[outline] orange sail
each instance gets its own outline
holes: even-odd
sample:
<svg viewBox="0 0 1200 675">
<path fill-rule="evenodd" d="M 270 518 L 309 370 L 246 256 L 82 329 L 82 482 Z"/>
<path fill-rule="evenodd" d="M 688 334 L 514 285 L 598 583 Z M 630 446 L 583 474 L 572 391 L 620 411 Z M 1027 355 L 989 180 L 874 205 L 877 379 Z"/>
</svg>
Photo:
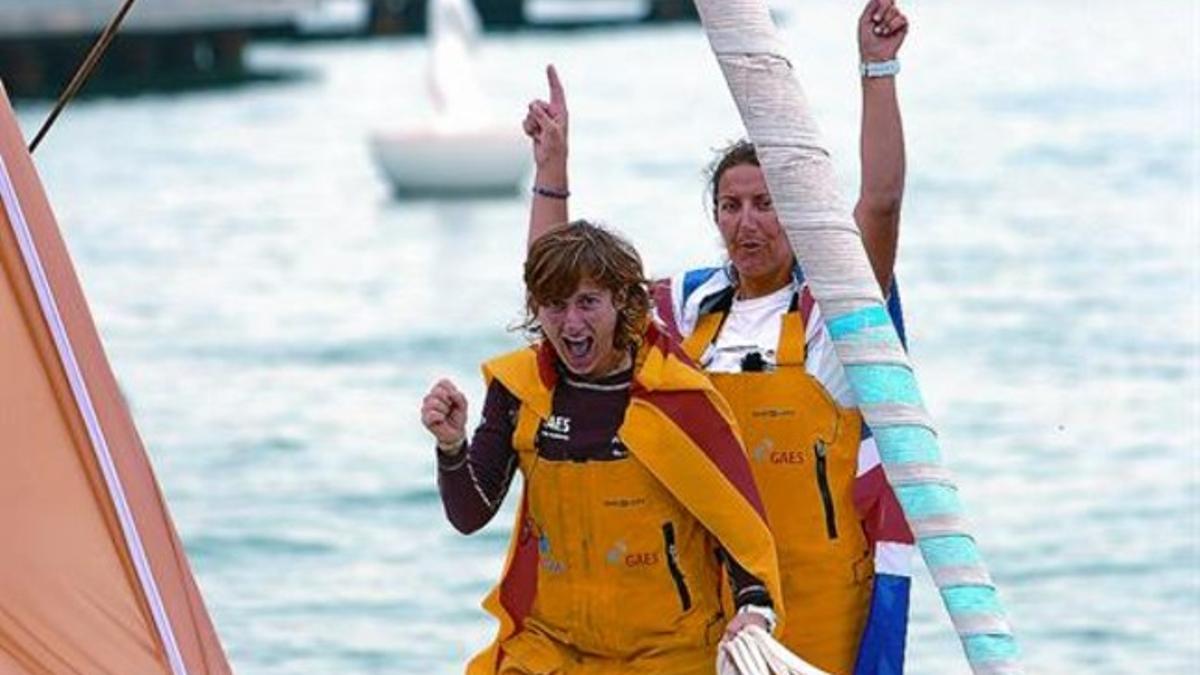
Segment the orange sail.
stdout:
<svg viewBox="0 0 1200 675">
<path fill-rule="evenodd" d="M 0 87 L 0 528 L 0 673 L 218 674 L 232 672 L 204 605 L 145 452 L 107 360 L 66 249 L 6 95 Z"/>
</svg>

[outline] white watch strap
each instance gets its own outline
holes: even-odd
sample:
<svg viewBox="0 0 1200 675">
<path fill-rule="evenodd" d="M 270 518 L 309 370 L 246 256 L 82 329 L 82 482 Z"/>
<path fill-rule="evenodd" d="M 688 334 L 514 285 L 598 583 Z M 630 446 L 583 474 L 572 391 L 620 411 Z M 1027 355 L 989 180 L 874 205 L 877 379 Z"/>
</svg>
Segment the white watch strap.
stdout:
<svg viewBox="0 0 1200 675">
<path fill-rule="evenodd" d="M 900 72 L 900 63 L 898 59 L 891 59 L 891 60 L 879 62 L 863 62 L 860 67 L 860 72 L 863 77 L 871 78 L 886 77 L 894 76 Z"/>
<path fill-rule="evenodd" d="M 738 609 L 738 613 L 753 613 L 763 617 L 767 623 L 767 631 L 773 633 L 777 623 L 777 616 L 772 608 L 751 604 L 747 604 Z"/>
</svg>

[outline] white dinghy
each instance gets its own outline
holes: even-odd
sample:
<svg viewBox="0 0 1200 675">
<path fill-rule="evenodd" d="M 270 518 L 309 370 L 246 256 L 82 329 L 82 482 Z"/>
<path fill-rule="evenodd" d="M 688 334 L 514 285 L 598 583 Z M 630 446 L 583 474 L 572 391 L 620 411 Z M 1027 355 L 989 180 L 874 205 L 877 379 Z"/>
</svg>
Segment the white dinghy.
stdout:
<svg viewBox="0 0 1200 675">
<path fill-rule="evenodd" d="M 491 194 L 516 192 L 528 175 L 532 161 L 528 141 L 517 123 L 499 124 L 491 113 L 489 102 L 475 71 L 472 50 L 480 32 L 480 21 L 470 0 L 429 0 L 429 90 L 436 116 L 432 122 L 422 126 L 375 134 L 371 139 L 372 155 L 398 194 Z"/>
</svg>

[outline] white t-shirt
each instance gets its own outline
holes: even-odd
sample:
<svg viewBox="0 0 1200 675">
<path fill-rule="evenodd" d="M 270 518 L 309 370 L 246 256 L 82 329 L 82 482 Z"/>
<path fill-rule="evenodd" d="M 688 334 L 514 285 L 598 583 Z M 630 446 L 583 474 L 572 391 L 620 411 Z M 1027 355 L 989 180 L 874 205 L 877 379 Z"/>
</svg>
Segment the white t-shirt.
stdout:
<svg viewBox="0 0 1200 675">
<path fill-rule="evenodd" d="M 771 294 L 751 299 L 734 299 L 718 336 L 700 358 L 700 366 L 710 372 L 742 372 L 742 359 L 751 352 L 758 351 L 769 369 L 776 365 L 782 321 L 799 289 L 798 284 L 794 283 Z M 806 326 L 807 351 L 805 368 L 808 373 L 814 376 L 841 405 L 852 408 L 855 403 L 844 369 L 837 357 L 831 340 L 821 318 L 819 308 L 814 304 Z"/>
<path fill-rule="evenodd" d="M 742 372 L 742 359 L 752 352 L 759 352 L 768 367 L 776 366 L 778 347 L 782 324 L 781 317 L 787 312 L 795 293 L 794 287 L 790 285 L 771 294 L 751 299 L 734 298 L 729 312 L 717 337 L 699 359 L 699 363 L 706 371 L 728 373 Z"/>
</svg>

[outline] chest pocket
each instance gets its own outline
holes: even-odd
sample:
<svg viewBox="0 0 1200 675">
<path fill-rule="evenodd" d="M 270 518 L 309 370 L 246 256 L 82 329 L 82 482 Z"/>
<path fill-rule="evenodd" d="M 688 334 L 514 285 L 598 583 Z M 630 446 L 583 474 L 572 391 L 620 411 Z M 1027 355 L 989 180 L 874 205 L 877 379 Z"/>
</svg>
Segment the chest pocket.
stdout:
<svg viewBox="0 0 1200 675">
<path fill-rule="evenodd" d="M 783 315 L 775 368 L 758 372 L 708 373 L 711 380 L 730 405 L 741 428 L 754 476 L 764 502 L 785 573 L 800 568 L 822 567 L 821 573 L 855 578 L 855 566 L 863 557 L 868 547 L 854 505 L 853 492 L 862 419 L 857 410 L 840 407 L 817 380 L 805 371 L 806 341 L 806 314 L 794 301 L 792 310 Z M 701 354 L 718 334 L 725 314 L 718 312 L 703 315 L 683 347 L 691 356 Z"/>
</svg>

